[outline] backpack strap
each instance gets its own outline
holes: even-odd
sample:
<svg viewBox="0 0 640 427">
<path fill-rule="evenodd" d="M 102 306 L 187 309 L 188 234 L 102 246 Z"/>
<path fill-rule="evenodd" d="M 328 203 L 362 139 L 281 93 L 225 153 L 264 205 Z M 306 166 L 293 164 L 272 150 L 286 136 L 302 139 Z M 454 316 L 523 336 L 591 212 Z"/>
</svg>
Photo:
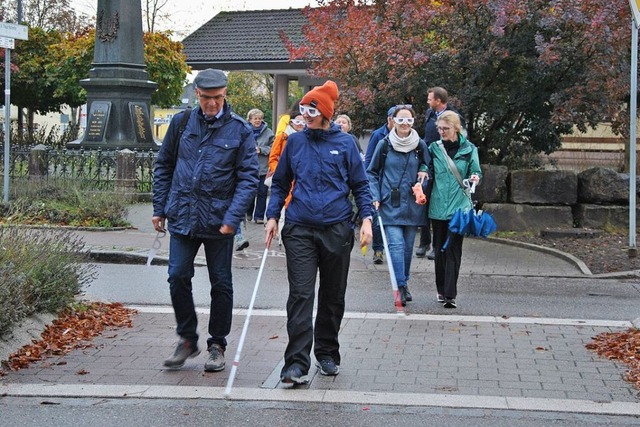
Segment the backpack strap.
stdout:
<svg viewBox="0 0 640 427">
<path fill-rule="evenodd" d="M 381 178 L 382 177 L 384 168 L 386 162 L 386 158 L 388 154 L 390 140 L 389 142 L 388 136 L 386 136 L 378 143 L 382 143 L 383 145 L 378 162 L 378 174 Z"/>
<path fill-rule="evenodd" d="M 173 141 L 173 146 L 174 148 L 173 150 L 174 168 L 177 162 L 179 146 L 180 140 L 182 135 L 185 130 L 191 114 L 192 107 L 188 106 L 184 111 L 183 114 L 178 131 Z"/>
</svg>

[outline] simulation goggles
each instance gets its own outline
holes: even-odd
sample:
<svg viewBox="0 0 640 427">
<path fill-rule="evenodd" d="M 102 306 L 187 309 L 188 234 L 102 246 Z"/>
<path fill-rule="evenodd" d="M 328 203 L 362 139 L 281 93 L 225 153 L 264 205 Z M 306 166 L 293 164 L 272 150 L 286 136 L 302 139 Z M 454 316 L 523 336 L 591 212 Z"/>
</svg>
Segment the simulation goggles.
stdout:
<svg viewBox="0 0 640 427">
<path fill-rule="evenodd" d="M 312 118 L 317 117 L 321 115 L 321 112 L 316 108 L 300 105 L 299 108 L 301 114 L 303 115 L 307 115 Z"/>
<path fill-rule="evenodd" d="M 410 117 L 394 117 L 393 119 L 395 123 L 399 125 L 403 124 L 407 124 L 412 125 L 414 122 L 414 118 Z"/>
<path fill-rule="evenodd" d="M 305 121 L 304 120 L 294 119 L 292 121 L 291 119 L 291 124 L 298 126 L 304 125 L 305 123 Z"/>
</svg>

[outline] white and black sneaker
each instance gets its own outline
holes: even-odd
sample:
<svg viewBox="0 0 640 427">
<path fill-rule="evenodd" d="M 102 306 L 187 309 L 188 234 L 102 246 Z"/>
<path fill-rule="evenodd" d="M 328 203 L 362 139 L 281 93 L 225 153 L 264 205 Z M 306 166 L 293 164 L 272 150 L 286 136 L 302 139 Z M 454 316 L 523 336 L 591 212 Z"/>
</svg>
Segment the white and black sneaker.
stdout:
<svg viewBox="0 0 640 427">
<path fill-rule="evenodd" d="M 332 358 L 328 358 L 317 361 L 317 365 L 320 370 L 320 374 L 327 376 L 334 376 L 339 374 L 339 365 L 336 364 Z"/>
<path fill-rule="evenodd" d="M 456 302 L 455 299 L 445 299 L 443 306 L 445 308 L 457 308 Z"/>
<path fill-rule="evenodd" d="M 299 385 L 306 384 L 309 382 L 308 376 L 302 372 L 302 371 L 299 367 L 295 365 L 283 370 L 281 374 L 281 382 L 287 384 Z"/>
</svg>

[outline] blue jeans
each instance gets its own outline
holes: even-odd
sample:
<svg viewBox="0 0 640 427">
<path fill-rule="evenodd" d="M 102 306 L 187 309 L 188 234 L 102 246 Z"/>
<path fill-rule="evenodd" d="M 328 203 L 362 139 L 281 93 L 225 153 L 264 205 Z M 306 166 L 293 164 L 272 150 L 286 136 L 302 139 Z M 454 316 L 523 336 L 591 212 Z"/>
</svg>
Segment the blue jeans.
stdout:
<svg viewBox="0 0 640 427">
<path fill-rule="evenodd" d="M 256 221 L 260 220 L 264 220 L 267 198 L 269 189 L 264 183 L 266 175 L 262 175 L 259 177 L 259 181 L 257 193 L 255 201 L 255 210 L 253 213 L 253 220 Z"/>
<path fill-rule="evenodd" d="M 417 226 L 389 225 L 385 225 L 385 229 L 388 243 L 388 248 L 398 287 L 406 286 L 409 279 L 411 263 L 415 238 L 417 231 Z"/>
<path fill-rule="evenodd" d="M 227 344 L 226 337 L 230 332 L 232 319 L 233 301 L 233 291 L 231 267 L 233 251 L 233 236 L 215 239 L 201 239 L 178 235 L 171 235 L 170 242 L 170 251 L 168 272 L 171 298 L 177 324 L 176 332 L 182 339 L 197 343 L 198 338 L 197 327 L 197 319 L 192 292 L 192 279 L 194 275 L 194 263 L 195 257 L 201 245 L 205 247 L 205 254 L 211 287 L 210 293 L 211 297 L 208 330 L 210 336 L 207 341 L 207 348 L 216 343 L 225 349 Z"/>
</svg>

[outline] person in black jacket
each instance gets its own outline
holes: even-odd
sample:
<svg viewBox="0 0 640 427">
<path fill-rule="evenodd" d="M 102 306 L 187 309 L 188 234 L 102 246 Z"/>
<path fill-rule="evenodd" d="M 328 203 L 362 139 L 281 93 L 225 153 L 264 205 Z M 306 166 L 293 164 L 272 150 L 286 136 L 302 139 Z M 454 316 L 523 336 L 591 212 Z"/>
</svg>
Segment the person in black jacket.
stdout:
<svg viewBox="0 0 640 427">
<path fill-rule="evenodd" d="M 222 371 L 225 367 L 224 355 L 231 326 L 233 305 L 233 289 L 231 269 L 235 233 L 257 191 L 259 166 L 253 134 L 247 122 L 233 112 L 226 100 L 227 78 L 221 70 L 208 69 L 199 72 L 194 81 L 199 104 L 191 113 L 185 126 L 181 130 L 184 113 L 177 113 L 171 122 L 155 163 L 153 189 L 153 227 L 158 233 L 171 232 L 168 272 L 171 298 L 177 324 L 176 331 L 180 339 L 173 355 L 164 361 L 164 366 L 173 369 L 183 366 L 187 358 L 196 357 L 200 352 L 198 345 L 197 320 L 192 293 L 192 279 L 194 275 L 194 258 L 203 244 L 211 286 L 211 298 L 207 345 L 209 357 L 204 366 L 205 371 Z"/>
</svg>

